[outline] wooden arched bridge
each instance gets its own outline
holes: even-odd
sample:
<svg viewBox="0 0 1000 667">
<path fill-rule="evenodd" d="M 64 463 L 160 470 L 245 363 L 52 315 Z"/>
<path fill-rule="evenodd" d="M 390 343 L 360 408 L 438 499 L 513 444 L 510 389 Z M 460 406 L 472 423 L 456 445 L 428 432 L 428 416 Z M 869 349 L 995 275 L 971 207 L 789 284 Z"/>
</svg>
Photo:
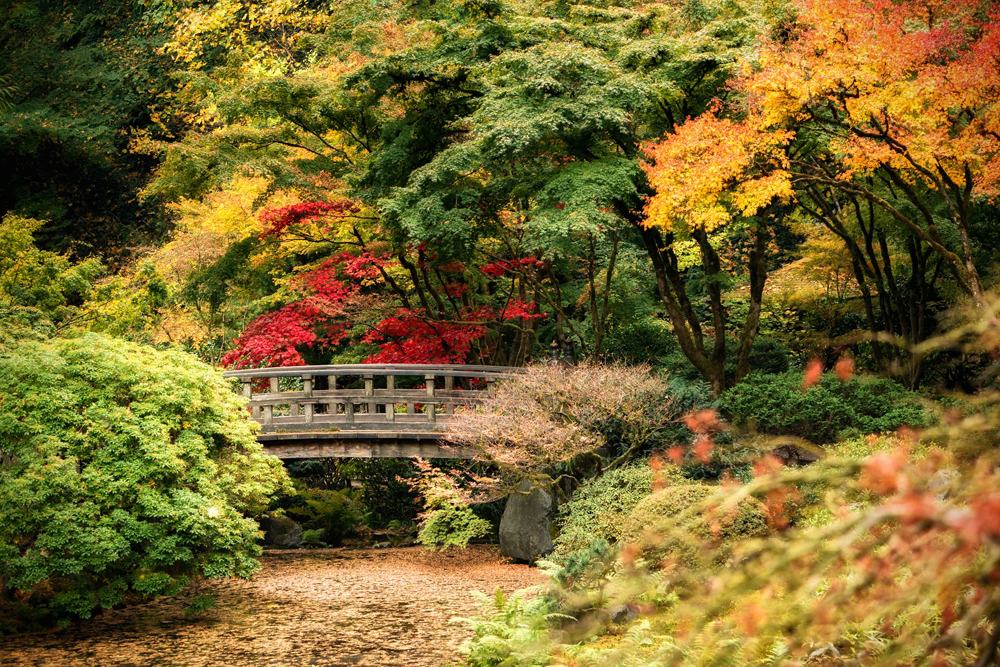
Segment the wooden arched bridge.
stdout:
<svg viewBox="0 0 1000 667">
<path fill-rule="evenodd" d="M 496 381 L 517 373 L 522 369 L 493 366 L 397 364 L 305 366 L 226 371 L 223 377 L 239 379 L 252 411 L 252 416 L 262 427 L 258 438 L 267 452 L 283 459 L 341 457 L 390 457 L 467 458 L 471 453 L 461 448 L 448 445 L 443 439 L 453 424 L 456 411 L 476 405 L 493 393 Z"/>
</svg>

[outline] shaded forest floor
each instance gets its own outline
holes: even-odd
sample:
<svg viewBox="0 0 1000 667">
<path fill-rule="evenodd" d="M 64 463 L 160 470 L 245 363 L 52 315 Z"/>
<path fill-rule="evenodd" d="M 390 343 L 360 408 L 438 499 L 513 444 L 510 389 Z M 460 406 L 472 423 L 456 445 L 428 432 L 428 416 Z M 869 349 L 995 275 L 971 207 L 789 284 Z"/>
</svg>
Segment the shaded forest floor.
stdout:
<svg viewBox="0 0 1000 667">
<path fill-rule="evenodd" d="M 481 608 L 469 592 L 477 589 L 491 594 L 499 586 L 507 592 L 540 583 L 542 575 L 528 566 L 505 563 L 491 547 L 475 546 L 463 551 L 429 552 L 417 547 L 379 550 L 342 549 L 270 551 L 263 556 L 263 569 L 252 581 L 230 580 L 215 582 L 197 593 L 216 592 L 217 606 L 195 618 L 184 617 L 183 609 L 195 592 L 182 599 L 165 599 L 108 613 L 65 630 L 0 638 L 0 666 L 176 666 L 180 667 L 281 665 L 364 666 L 436 666 L 457 658 L 456 650 L 471 633 L 465 625 L 449 624 L 451 617 L 477 614 Z"/>
</svg>

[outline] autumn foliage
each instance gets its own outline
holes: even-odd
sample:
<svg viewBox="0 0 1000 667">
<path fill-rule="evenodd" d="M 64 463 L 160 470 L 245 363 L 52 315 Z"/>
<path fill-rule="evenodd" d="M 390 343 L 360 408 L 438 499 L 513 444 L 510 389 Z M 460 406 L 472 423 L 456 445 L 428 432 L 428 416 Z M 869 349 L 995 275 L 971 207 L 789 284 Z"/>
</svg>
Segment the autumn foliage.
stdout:
<svg viewBox="0 0 1000 667">
<path fill-rule="evenodd" d="M 719 118 L 717 108 L 679 126 L 663 141 L 645 149 L 652 162 L 645 168 L 657 192 L 647 206 L 648 224 L 674 229 L 685 225 L 712 229 L 738 216 L 750 216 L 772 201 L 795 198 L 820 219 L 846 204 L 859 211 L 869 205 L 891 217 L 943 259 L 962 289 L 983 304 L 983 291 L 969 245 L 970 210 L 973 200 L 996 197 L 1000 181 L 1000 17 L 992 4 L 968 0 L 945 2 L 833 0 L 798 0 L 798 16 L 783 36 L 763 45 L 759 67 L 749 67 L 731 85 L 744 94 L 730 110 L 739 120 Z M 944 222 L 931 213 L 930 195 L 948 206 Z M 957 245 L 945 239 L 954 232 L 961 238 Z"/>
</svg>

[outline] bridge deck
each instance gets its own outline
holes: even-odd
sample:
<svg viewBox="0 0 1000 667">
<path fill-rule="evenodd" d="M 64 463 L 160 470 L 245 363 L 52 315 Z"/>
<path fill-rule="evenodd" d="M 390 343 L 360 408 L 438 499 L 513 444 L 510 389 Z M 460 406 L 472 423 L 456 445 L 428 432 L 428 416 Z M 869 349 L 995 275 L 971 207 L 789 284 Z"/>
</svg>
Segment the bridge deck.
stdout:
<svg viewBox="0 0 1000 667">
<path fill-rule="evenodd" d="M 468 458 L 472 455 L 468 450 L 449 446 L 442 440 L 453 428 L 455 413 L 474 407 L 491 395 L 496 381 L 517 373 L 521 369 L 492 366 L 443 365 L 372 364 L 366 365 L 312 366 L 254 369 L 227 371 L 223 376 L 240 380 L 253 417 L 261 426 L 259 440 L 268 452 L 281 458 L 382 457 Z"/>
</svg>

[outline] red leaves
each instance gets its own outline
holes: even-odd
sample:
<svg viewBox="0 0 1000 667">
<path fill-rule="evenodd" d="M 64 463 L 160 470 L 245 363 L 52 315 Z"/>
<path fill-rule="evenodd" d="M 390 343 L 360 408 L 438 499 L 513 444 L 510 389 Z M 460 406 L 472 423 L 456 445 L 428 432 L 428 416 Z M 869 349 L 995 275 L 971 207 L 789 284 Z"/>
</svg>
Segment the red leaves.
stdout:
<svg viewBox="0 0 1000 667">
<path fill-rule="evenodd" d="M 259 316 L 234 342 L 234 349 L 223 357 L 222 363 L 231 367 L 305 364 L 302 353 L 309 348 L 330 348 L 345 342 L 350 328 L 349 314 L 360 310 L 362 304 L 378 300 L 376 289 L 384 286 L 388 268 L 397 261 L 394 257 L 365 251 L 360 254 L 345 252 L 332 255 L 315 267 L 292 278 L 288 287 L 302 297 L 276 311 Z M 418 309 L 400 309 L 391 317 L 385 317 L 361 338 L 363 342 L 379 344 L 380 350 L 365 360 L 370 363 L 467 363 L 482 353 L 475 346 L 487 333 L 488 327 L 512 320 L 530 321 L 545 318 L 535 302 L 509 298 L 503 307 L 475 306 L 477 294 L 460 273 L 468 269 L 461 262 L 451 261 L 434 267 L 434 273 L 444 284 L 437 287 L 446 295 L 456 311 L 449 314 Z M 349 201 L 308 203 L 267 211 L 260 217 L 268 228 L 261 235 L 279 237 L 288 227 L 334 214 L 347 215 L 357 213 L 358 207 Z M 540 264 L 539 259 L 527 258 L 498 261 L 480 268 L 485 275 L 495 277 Z M 436 255 L 419 245 L 420 258 L 417 263 L 423 269 L 436 260 Z"/>
<path fill-rule="evenodd" d="M 263 239 L 268 237 L 280 238 L 287 228 L 293 225 L 297 225 L 327 217 L 346 217 L 358 214 L 361 206 L 349 200 L 341 200 L 332 202 L 309 202 L 273 209 L 267 209 L 260 214 L 260 220 L 263 226 L 263 230 L 258 236 Z"/>
<path fill-rule="evenodd" d="M 345 325 L 320 326 L 329 313 L 328 304 L 317 298 L 309 298 L 257 317 L 234 342 L 234 349 L 223 356 L 221 360 L 222 365 L 233 368 L 306 365 L 298 349 L 300 347 L 313 347 L 317 345 L 334 346 L 346 338 Z"/>
<path fill-rule="evenodd" d="M 307 296 L 280 309 L 257 317 L 233 342 L 233 349 L 221 358 L 222 365 L 233 368 L 306 365 L 299 349 L 317 347 L 330 348 L 342 343 L 347 337 L 348 322 L 343 321 L 346 311 L 346 305 L 358 295 L 360 287 L 342 281 L 336 277 L 337 258 L 331 258 L 314 270 L 300 274 L 292 281 L 292 285 Z"/>
<path fill-rule="evenodd" d="M 432 364 L 465 363 L 468 359 L 473 343 L 483 337 L 487 331 L 486 326 L 439 322 L 425 316 L 422 310 L 399 309 L 395 316 L 385 319 L 363 337 L 363 342 L 380 343 L 380 352 L 366 359 L 364 363 L 425 363 Z"/>
<path fill-rule="evenodd" d="M 504 261 L 497 261 L 479 268 L 481 272 L 489 277 L 496 278 L 503 276 L 508 271 L 510 267 L 509 263 Z"/>
<path fill-rule="evenodd" d="M 499 260 L 479 268 L 481 272 L 490 277 L 497 278 L 502 276 L 509 271 L 513 271 L 525 267 L 535 267 L 542 266 L 543 262 L 534 257 L 527 257 L 523 258 L 510 260 Z"/>
<path fill-rule="evenodd" d="M 522 318 L 526 320 L 541 319 L 546 316 L 538 312 L 537 305 L 533 302 L 526 302 L 516 299 L 511 299 L 503 310 L 500 315 L 500 319 L 505 321 L 508 320 Z"/>
</svg>

